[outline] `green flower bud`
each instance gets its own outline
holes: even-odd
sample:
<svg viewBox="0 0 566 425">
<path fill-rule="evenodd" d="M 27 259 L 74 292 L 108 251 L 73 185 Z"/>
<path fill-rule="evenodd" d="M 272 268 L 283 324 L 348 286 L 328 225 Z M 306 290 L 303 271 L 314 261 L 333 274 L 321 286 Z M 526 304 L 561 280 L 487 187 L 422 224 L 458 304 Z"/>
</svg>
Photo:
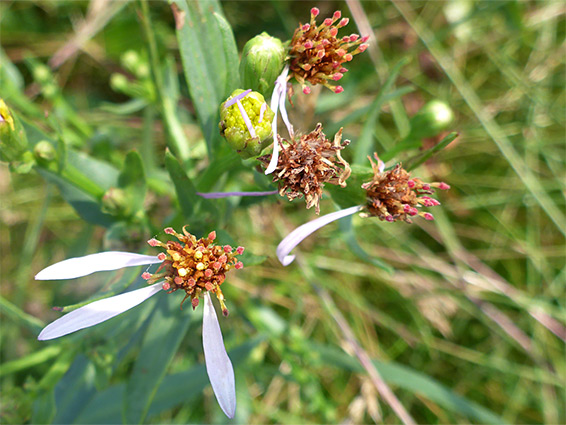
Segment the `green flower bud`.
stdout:
<svg viewBox="0 0 566 425">
<path fill-rule="evenodd" d="M 264 148 L 268 146 L 272 140 L 271 133 L 271 124 L 274 117 L 274 113 L 267 104 L 264 98 L 260 93 L 251 91 L 238 89 L 234 91 L 230 97 L 221 105 L 220 109 L 221 121 L 219 125 L 220 132 L 226 139 L 231 147 L 237 151 L 244 158 L 259 156 Z M 239 109 L 242 108 L 244 113 Z"/>
<path fill-rule="evenodd" d="M 43 140 L 34 145 L 33 153 L 37 161 L 47 163 L 53 162 L 57 157 L 57 152 L 54 146 L 50 142 Z"/>
<path fill-rule="evenodd" d="M 114 215 L 118 215 L 127 216 L 129 213 L 129 207 L 130 203 L 127 195 L 125 191 L 119 188 L 111 187 L 104 195 L 102 199 L 102 211 L 109 214 Z"/>
<path fill-rule="evenodd" d="M 41 84 L 45 84 L 53 81 L 53 79 L 51 71 L 49 67 L 43 64 L 36 64 L 38 65 L 34 66 L 32 72 L 35 80 Z"/>
<path fill-rule="evenodd" d="M 286 54 L 285 48 L 280 40 L 269 35 L 263 31 L 263 33 L 249 40 L 244 47 L 240 67 L 240 73 L 242 81 L 244 87 L 248 87 L 264 95 L 268 95 L 272 91 L 275 80 L 281 72 L 283 67 Z"/>
<path fill-rule="evenodd" d="M 423 138 L 432 137 L 447 129 L 454 119 L 454 113 L 448 104 L 439 100 L 432 100 L 425 105 L 416 115 L 412 117 L 410 121 L 411 127 L 409 138 L 413 138 L 417 139 Z"/>
<path fill-rule="evenodd" d="M 110 85 L 112 89 L 118 92 L 123 92 L 128 90 L 130 84 L 129 83 L 128 79 L 122 74 L 117 73 L 113 73 L 110 78 Z"/>
</svg>

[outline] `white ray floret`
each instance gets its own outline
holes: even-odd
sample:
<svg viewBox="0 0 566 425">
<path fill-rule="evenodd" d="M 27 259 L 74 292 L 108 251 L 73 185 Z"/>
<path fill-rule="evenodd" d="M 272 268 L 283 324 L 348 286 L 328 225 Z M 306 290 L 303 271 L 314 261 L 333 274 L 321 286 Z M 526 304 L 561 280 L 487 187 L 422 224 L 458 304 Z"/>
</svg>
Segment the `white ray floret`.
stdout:
<svg viewBox="0 0 566 425">
<path fill-rule="evenodd" d="M 293 134 L 293 129 L 288 119 L 285 107 L 285 98 L 288 72 L 290 68 L 286 65 L 281 74 L 277 77 L 271 100 L 270 106 L 274 113 L 274 117 L 272 122 L 273 150 L 271 160 L 265 172 L 266 175 L 271 174 L 275 169 L 278 163 L 279 149 L 277 127 L 277 115 L 280 108 L 281 110 L 281 114 L 286 125 L 290 136 Z"/>
<path fill-rule="evenodd" d="M 36 280 L 50 280 L 71 279 L 88 275 L 100 271 L 105 271 L 116 270 L 125 267 L 153 264 L 163 262 L 157 256 L 153 256 L 117 251 L 108 251 L 75 258 L 71 258 L 54 264 L 40 271 L 35 277 Z"/>
<path fill-rule="evenodd" d="M 217 400 L 224 413 L 230 418 L 234 417 L 236 406 L 235 381 L 233 368 L 224 346 L 223 339 L 216 313 L 210 297 L 209 293 L 205 293 L 204 298 L 203 321 L 203 328 L 202 332 L 204 353 L 207 373 Z"/>
<path fill-rule="evenodd" d="M 162 281 L 153 285 L 136 290 L 90 303 L 65 315 L 51 323 L 42 330 L 38 337 L 38 340 L 47 340 L 57 338 L 72 333 L 76 331 L 96 325 L 112 318 L 138 305 L 150 297 L 162 290 Z"/>
<path fill-rule="evenodd" d="M 276 254 L 280 262 L 285 266 L 290 264 L 295 260 L 295 255 L 289 255 L 294 248 L 307 237 L 322 227 L 334 221 L 348 216 L 360 211 L 364 206 L 355 206 L 349 208 L 328 214 L 311 221 L 300 226 L 294 230 L 281 241 L 276 250 Z"/>
</svg>

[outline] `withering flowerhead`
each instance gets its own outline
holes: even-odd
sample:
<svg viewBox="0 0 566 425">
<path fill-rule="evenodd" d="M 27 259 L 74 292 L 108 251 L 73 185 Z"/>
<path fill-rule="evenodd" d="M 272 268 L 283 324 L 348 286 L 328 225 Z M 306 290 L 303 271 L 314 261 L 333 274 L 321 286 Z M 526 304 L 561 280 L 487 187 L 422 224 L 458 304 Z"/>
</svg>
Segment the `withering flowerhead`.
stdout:
<svg viewBox="0 0 566 425">
<path fill-rule="evenodd" d="M 322 131 L 322 126 L 319 122 L 313 131 L 284 145 L 283 140 L 279 136 L 280 151 L 277 165 L 273 174 L 273 182 L 279 182 L 279 191 L 281 196 L 286 195 L 290 201 L 304 194 L 308 209 L 315 205 L 317 215 L 320 209 L 319 203 L 324 183 L 337 184 L 345 188 L 345 181 L 349 176 L 351 171 L 349 165 L 341 156 L 340 151 L 350 144 L 349 140 L 342 141 L 342 128 L 336 134 L 332 143 Z M 266 168 L 269 163 L 271 155 L 266 155 L 258 158 Z"/>
<path fill-rule="evenodd" d="M 334 86 L 331 82 L 340 80 L 344 73 L 348 71 L 343 64 L 352 60 L 353 56 L 366 50 L 368 45 L 364 43 L 368 40 L 368 36 L 360 38 L 359 34 L 353 34 L 338 38 L 338 30 L 348 24 L 349 18 L 341 18 L 341 11 L 336 11 L 331 18 L 326 19 L 318 26 L 316 22 L 316 17 L 319 13 L 319 9 L 312 7 L 310 23 L 300 25 L 295 31 L 289 47 L 289 63 L 291 75 L 302 85 L 304 94 L 310 93 L 310 88 L 306 85 L 308 81 L 311 85 L 321 84 L 338 94 L 343 91 L 342 86 Z"/>
<path fill-rule="evenodd" d="M 369 182 L 363 184 L 362 188 L 366 190 L 367 203 L 366 207 L 367 215 L 376 216 L 381 220 L 392 222 L 400 220 L 412 223 L 411 217 L 419 215 L 427 220 L 434 220 L 432 214 L 418 211 L 422 206 L 429 207 L 440 205 L 438 201 L 428 196 L 434 192 L 433 188 L 446 190 L 451 187 L 444 182 L 425 183 L 418 178 L 411 178 L 410 174 L 399 164 L 389 171 L 384 171 L 384 164 L 375 153 L 376 164 L 369 157 L 374 173 L 373 179 Z"/>
<path fill-rule="evenodd" d="M 163 262 L 155 274 L 145 273 L 141 276 L 151 283 L 164 280 L 163 289 L 169 293 L 179 290 L 184 290 L 186 295 L 181 304 L 190 296 L 193 309 L 198 306 L 200 296 L 207 292 L 214 292 L 220 302 L 224 316 L 229 314 L 224 302 L 224 297 L 220 288 L 225 279 L 225 273 L 233 267 L 239 269 L 243 268 L 243 263 L 237 260 L 235 256 L 243 253 L 244 247 L 239 247 L 234 250 L 230 245 L 219 246 L 212 243 L 216 237 L 214 230 L 207 237 L 198 239 L 187 231 L 184 225 L 182 234 L 177 233 L 171 228 L 166 228 L 165 233 L 175 236 L 179 241 L 168 241 L 164 243 L 155 239 L 148 240 L 148 244 L 153 247 L 158 246 L 167 250 L 158 256 Z"/>
</svg>

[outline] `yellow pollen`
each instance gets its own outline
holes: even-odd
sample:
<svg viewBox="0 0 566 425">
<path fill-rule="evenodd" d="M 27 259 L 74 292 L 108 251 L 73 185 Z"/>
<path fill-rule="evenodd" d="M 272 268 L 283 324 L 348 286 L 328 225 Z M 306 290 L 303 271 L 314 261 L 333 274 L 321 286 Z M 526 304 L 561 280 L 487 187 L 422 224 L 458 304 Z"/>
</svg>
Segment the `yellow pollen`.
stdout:
<svg viewBox="0 0 566 425">
<path fill-rule="evenodd" d="M 178 268 L 178 272 L 179 276 L 183 277 L 187 275 L 188 273 L 188 271 L 184 268 L 180 268 L 179 270 Z M 197 267 L 198 269 L 198 266 Z"/>
<path fill-rule="evenodd" d="M 168 250 L 168 252 L 171 256 L 171 257 L 175 263 L 176 262 L 181 261 L 182 257 L 178 252 L 170 250 Z"/>
<path fill-rule="evenodd" d="M 201 262 L 196 265 L 196 269 L 200 271 L 204 270 L 206 267 L 204 263 Z M 202 255 L 201 256 L 202 258 Z"/>
<path fill-rule="evenodd" d="M 197 261 L 198 260 L 202 259 L 203 255 L 204 254 L 200 251 L 196 251 L 194 255 L 194 257 Z M 201 270 L 200 268 L 199 270 Z"/>
</svg>

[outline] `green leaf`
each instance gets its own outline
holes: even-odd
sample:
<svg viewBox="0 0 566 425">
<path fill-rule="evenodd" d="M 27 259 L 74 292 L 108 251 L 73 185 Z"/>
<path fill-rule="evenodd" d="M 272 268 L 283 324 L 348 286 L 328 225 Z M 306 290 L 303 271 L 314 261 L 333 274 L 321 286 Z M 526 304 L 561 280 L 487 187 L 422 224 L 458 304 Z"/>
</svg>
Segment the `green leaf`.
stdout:
<svg viewBox="0 0 566 425">
<path fill-rule="evenodd" d="M 12 361 L 3 363 L 2 367 L 0 370 L 0 376 L 2 376 L 17 372 L 37 365 L 45 362 L 58 355 L 61 351 L 61 346 L 49 346 L 39 351 L 33 352 L 25 356 Z"/>
<path fill-rule="evenodd" d="M 118 178 L 118 187 L 125 190 L 128 196 L 128 200 L 131 201 L 131 206 L 130 210 L 135 213 L 143 208 L 143 206 L 147 189 L 144 170 L 142 160 L 140 154 L 136 151 L 130 151 L 127 155 L 121 172 Z"/>
<path fill-rule="evenodd" d="M 347 186 L 343 188 L 339 186 L 326 184 L 325 188 L 330 194 L 334 202 L 342 208 L 346 208 L 358 205 L 364 205 L 366 202 L 366 191 L 360 186 L 371 179 L 373 175 L 373 171 L 367 167 L 353 165 L 351 174 L 347 181 Z"/>
<path fill-rule="evenodd" d="M 195 204 L 201 201 L 202 198 L 196 194 L 196 190 L 192 182 L 187 175 L 178 161 L 168 149 L 165 154 L 165 164 L 175 188 L 178 200 L 185 218 L 189 219 L 193 216 L 195 208 Z"/>
<path fill-rule="evenodd" d="M 210 153 L 214 152 L 221 139 L 218 128 L 219 118 L 219 107 L 222 101 L 226 99 L 230 93 L 227 89 L 237 81 L 231 74 L 238 72 L 238 67 L 229 68 L 230 63 L 234 61 L 234 50 L 235 44 L 232 37 L 227 34 L 227 27 L 214 16 L 222 14 L 219 2 L 215 0 L 206 1 L 200 0 L 169 0 L 176 19 L 177 37 L 185 75 L 191 97 Z"/>
<path fill-rule="evenodd" d="M 239 58 L 238 50 L 234 34 L 230 25 L 226 19 L 221 14 L 214 12 L 213 14 L 218 26 L 222 40 L 223 50 L 225 55 L 226 69 L 227 71 L 226 86 L 223 94 L 228 95 L 240 87 Z"/>
<path fill-rule="evenodd" d="M 440 142 L 431 148 L 426 150 L 411 158 L 406 162 L 405 168 L 408 172 L 416 168 L 422 164 L 442 150 L 460 135 L 456 132 L 452 132 L 441 140 Z"/>
<path fill-rule="evenodd" d="M 188 328 L 191 321 L 195 319 L 195 313 L 189 308 L 180 310 L 177 297 L 162 297 L 145 333 L 143 343 L 126 386 L 124 402 L 124 423 L 142 423 L 147 415 L 149 408 L 164 377 L 167 369 L 175 354 Z"/>
</svg>

